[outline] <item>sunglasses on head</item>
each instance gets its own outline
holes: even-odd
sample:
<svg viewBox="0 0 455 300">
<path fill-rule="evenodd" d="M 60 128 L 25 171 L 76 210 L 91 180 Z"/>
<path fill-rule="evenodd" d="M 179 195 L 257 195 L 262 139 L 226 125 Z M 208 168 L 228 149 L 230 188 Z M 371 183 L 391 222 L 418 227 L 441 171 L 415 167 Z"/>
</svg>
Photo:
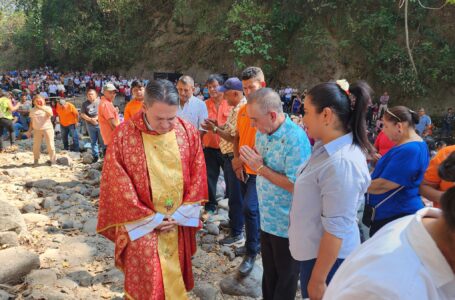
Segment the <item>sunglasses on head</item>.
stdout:
<svg viewBox="0 0 455 300">
<path fill-rule="evenodd" d="M 389 110 L 387 108 L 386 112 L 390 115 L 395 118 L 400 122 L 402 122 L 402 120 L 396 115 Z"/>
</svg>

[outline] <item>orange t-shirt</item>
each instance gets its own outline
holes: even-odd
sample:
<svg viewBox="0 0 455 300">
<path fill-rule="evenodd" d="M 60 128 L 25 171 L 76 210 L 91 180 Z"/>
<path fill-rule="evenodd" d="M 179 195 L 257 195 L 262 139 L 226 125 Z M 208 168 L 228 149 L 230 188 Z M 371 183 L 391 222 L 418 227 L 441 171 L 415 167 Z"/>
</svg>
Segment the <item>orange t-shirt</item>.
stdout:
<svg viewBox="0 0 455 300">
<path fill-rule="evenodd" d="M 124 121 L 126 121 L 131 118 L 131 117 L 137 113 L 142 110 L 143 106 L 143 101 L 139 101 L 135 99 L 134 99 L 127 103 L 126 107 L 125 105 L 124 116 Z"/>
<path fill-rule="evenodd" d="M 218 126 L 223 126 L 226 122 L 233 107 L 229 105 L 225 99 L 222 99 L 217 111 L 214 101 L 211 98 L 205 101 L 208 112 L 208 119 L 217 120 Z M 202 141 L 204 147 L 214 148 L 215 149 L 219 149 L 220 137 L 216 133 L 208 132 L 204 134 Z"/>
<path fill-rule="evenodd" d="M 255 146 L 256 128 L 251 126 L 251 122 L 246 110 L 247 104 L 240 108 L 238 113 L 237 124 L 237 129 L 240 138 L 239 143 L 239 147 L 246 145 L 252 148 Z M 257 175 L 254 171 L 245 164 L 245 170 L 247 174 Z"/>
<path fill-rule="evenodd" d="M 103 96 L 101 99 L 100 104 L 98 110 L 98 118 L 100 129 L 104 144 L 107 145 L 111 142 L 111 136 L 114 130 L 110 125 L 110 119 L 115 119 L 117 124 L 119 123 L 119 116 L 117 111 L 113 104 Z"/>
<path fill-rule="evenodd" d="M 57 112 L 61 126 L 67 126 L 75 124 L 78 122 L 78 113 L 76 107 L 72 104 L 68 102 L 63 106 L 57 103 L 56 113 Z"/>
<path fill-rule="evenodd" d="M 455 151 L 455 145 L 451 145 L 453 146 L 448 146 L 443 148 L 439 150 L 435 157 L 431 160 L 427 170 L 425 173 L 424 179 L 429 182 L 436 184 L 439 184 L 439 191 L 446 191 L 455 185 L 453 182 L 442 180 L 438 173 L 438 169 L 441 164 L 451 153 Z"/>
<path fill-rule="evenodd" d="M 440 165 L 451 153 L 455 151 L 455 145 L 445 147 L 438 151 L 434 158 L 430 162 L 428 167 L 425 173 L 424 178 L 428 182 L 439 185 L 439 191 L 446 191 L 454 186 L 454 182 L 444 181 L 439 177 L 438 170 Z M 438 207 L 437 203 L 434 203 L 435 206 Z"/>
</svg>

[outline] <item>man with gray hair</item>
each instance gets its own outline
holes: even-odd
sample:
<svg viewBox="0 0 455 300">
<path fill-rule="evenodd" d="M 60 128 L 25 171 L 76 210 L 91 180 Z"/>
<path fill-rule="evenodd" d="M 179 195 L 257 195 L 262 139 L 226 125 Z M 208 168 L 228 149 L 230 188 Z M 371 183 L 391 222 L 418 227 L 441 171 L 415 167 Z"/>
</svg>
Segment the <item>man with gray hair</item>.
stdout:
<svg viewBox="0 0 455 300">
<path fill-rule="evenodd" d="M 193 95 L 194 91 L 194 82 L 193 78 L 187 75 L 182 75 L 179 79 L 177 83 L 177 88 L 180 101 L 179 100 L 177 115 L 187 121 L 194 125 L 198 130 L 203 130 L 201 125 L 208 117 L 208 111 L 206 106 L 204 102 Z"/>
<path fill-rule="evenodd" d="M 149 299 L 151 294 L 157 299 L 188 299 L 187 292 L 194 287 L 191 259 L 196 250 L 195 234 L 200 227 L 201 203 L 207 200 L 207 184 L 205 163 L 199 133 L 192 125 L 176 116 L 179 102 L 178 94 L 173 84 L 166 80 L 154 80 L 147 84 L 144 100 L 144 110 L 132 116 L 130 121 L 122 123 L 113 133 L 104 163 L 100 191 L 97 231 L 115 243 L 115 265 L 125 273 L 125 293 L 129 299 Z"/>
<path fill-rule="evenodd" d="M 289 222 L 289 215 L 292 199 L 292 195 L 298 167 L 310 158 L 311 150 L 309 141 L 304 131 L 287 117 L 283 112 L 282 103 L 278 94 L 270 88 L 261 88 L 248 96 L 247 112 L 251 121 L 251 125 L 257 129 L 255 144 L 255 149 L 245 145 L 240 148 L 240 159 L 252 169 L 257 175 L 256 185 L 259 203 L 261 234 L 261 252 L 264 269 L 262 286 L 264 299 L 295 299 L 300 263 L 292 258 L 289 248 L 288 232 Z"/>
</svg>

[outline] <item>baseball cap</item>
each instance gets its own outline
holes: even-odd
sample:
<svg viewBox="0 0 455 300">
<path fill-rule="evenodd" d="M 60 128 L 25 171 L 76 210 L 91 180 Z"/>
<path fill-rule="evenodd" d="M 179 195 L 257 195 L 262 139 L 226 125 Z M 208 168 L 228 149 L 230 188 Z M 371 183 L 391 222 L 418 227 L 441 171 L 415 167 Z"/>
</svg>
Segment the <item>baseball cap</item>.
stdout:
<svg viewBox="0 0 455 300">
<path fill-rule="evenodd" d="M 221 92 L 225 92 L 229 90 L 243 91 L 243 88 L 242 83 L 239 78 L 235 77 L 230 77 L 224 84 L 224 85 L 218 87 L 217 90 L 217 91 Z"/>
<path fill-rule="evenodd" d="M 103 90 L 104 91 L 118 91 L 115 86 L 111 83 L 108 83 L 104 85 Z"/>
</svg>

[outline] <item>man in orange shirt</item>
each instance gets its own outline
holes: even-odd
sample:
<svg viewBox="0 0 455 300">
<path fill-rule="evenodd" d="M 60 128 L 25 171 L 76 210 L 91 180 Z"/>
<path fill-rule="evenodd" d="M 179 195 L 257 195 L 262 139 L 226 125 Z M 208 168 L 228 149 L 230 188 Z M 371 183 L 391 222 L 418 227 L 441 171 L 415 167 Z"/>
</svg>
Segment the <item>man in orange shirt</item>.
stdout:
<svg viewBox="0 0 455 300">
<path fill-rule="evenodd" d="M 117 90 L 112 83 L 107 83 L 103 88 L 103 95 L 99 106 L 98 117 L 99 124 L 102 137 L 105 144 L 107 148 L 111 141 L 111 136 L 114 130 L 119 124 L 119 116 L 117 111 L 113 104 L 116 94 Z M 103 150 L 106 151 L 106 148 Z"/>
<path fill-rule="evenodd" d="M 242 187 L 245 222 L 246 239 L 245 250 L 246 254 L 239 268 L 240 275 L 247 276 L 253 269 L 256 257 L 259 252 L 260 248 L 259 234 L 260 230 L 260 217 L 258 200 L 256 186 L 256 173 L 247 165 L 241 161 L 239 151 L 240 147 L 246 145 L 254 149 L 255 144 L 256 129 L 251 126 L 251 122 L 247 114 L 246 105 L 238 111 L 237 128 L 237 132 L 234 141 L 234 157 L 232 161 L 232 165 L 237 177 L 242 183 Z M 265 86 L 265 80 L 263 72 L 259 67 L 248 67 L 242 73 L 242 81 L 243 91 L 246 97 L 251 93 L 260 89 Z"/>
<path fill-rule="evenodd" d="M 125 107 L 124 114 L 124 121 L 127 121 L 129 119 L 138 112 L 142 110 L 145 90 L 144 85 L 139 81 L 134 81 L 131 87 L 131 91 L 133 95 L 133 99 L 129 102 L 127 104 Z"/>
<path fill-rule="evenodd" d="M 79 152 L 79 141 L 77 128 L 78 119 L 79 115 L 77 110 L 75 106 L 64 99 L 60 99 L 58 105 L 57 103 L 56 111 L 58 115 L 61 128 L 62 139 L 64 147 L 64 150 L 70 150 L 75 152 Z M 70 133 L 73 138 L 73 143 L 70 149 L 69 144 L 68 137 Z"/>
<path fill-rule="evenodd" d="M 202 122 L 201 126 L 204 130 L 208 130 L 204 134 L 202 140 L 207 171 L 208 190 L 209 194 L 209 200 L 205 205 L 205 211 L 211 215 L 217 209 L 216 192 L 217 183 L 220 172 L 220 168 L 224 168 L 224 159 L 220 149 L 220 138 L 215 131 L 211 132 L 207 121 Z M 226 122 L 232 108 L 223 97 L 223 92 L 218 92 L 217 88 L 225 82 L 219 74 L 211 74 L 206 82 L 210 96 L 210 97 L 205 103 L 208 113 L 208 119 L 219 126 L 223 126 Z"/>
<path fill-rule="evenodd" d="M 422 182 L 420 186 L 420 192 L 422 196 L 433 202 L 434 207 L 439 207 L 440 198 L 444 192 L 454 186 L 454 182 L 445 181 L 440 178 L 438 171 L 440 165 L 451 153 L 455 152 L 455 145 L 451 145 L 446 147 L 439 150 L 435 157 L 431 160 L 429 165 L 424 176 L 424 180 Z"/>
</svg>

